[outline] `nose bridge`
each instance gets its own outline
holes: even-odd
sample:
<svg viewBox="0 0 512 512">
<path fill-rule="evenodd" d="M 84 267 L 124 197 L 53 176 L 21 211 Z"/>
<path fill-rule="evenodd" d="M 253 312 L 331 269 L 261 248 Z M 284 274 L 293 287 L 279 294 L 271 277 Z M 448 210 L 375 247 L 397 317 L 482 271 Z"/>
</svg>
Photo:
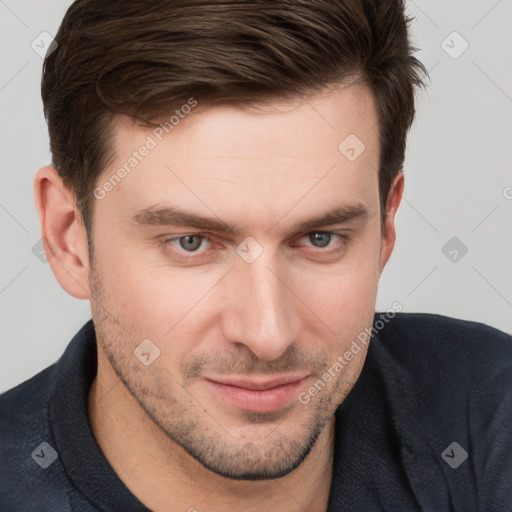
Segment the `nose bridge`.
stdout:
<svg viewBox="0 0 512 512">
<path fill-rule="evenodd" d="M 228 306 L 224 312 L 225 337 L 228 341 L 243 343 L 260 359 L 272 360 L 283 354 L 286 350 L 296 339 L 298 332 L 298 320 L 293 304 L 293 295 L 283 282 L 275 258 L 263 255 L 251 263 L 241 260 L 237 261 L 231 277 Z"/>
</svg>

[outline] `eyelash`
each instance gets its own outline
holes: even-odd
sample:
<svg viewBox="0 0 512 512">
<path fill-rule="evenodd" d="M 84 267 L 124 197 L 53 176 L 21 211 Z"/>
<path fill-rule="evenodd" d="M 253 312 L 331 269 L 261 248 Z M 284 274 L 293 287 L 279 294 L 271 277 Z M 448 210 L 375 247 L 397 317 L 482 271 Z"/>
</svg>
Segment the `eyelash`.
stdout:
<svg viewBox="0 0 512 512">
<path fill-rule="evenodd" d="M 187 233 L 177 236 L 169 237 L 161 240 L 161 243 L 165 251 L 170 253 L 174 256 L 176 256 L 184 262 L 204 257 L 208 250 L 202 252 L 192 251 L 187 252 L 182 249 L 169 249 L 174 245 L 170 242 L 178 241 L 182 238 L 189 236 L 199 237 L 213 244 L 216 243 L 205 234 L 201 233 Z M 341 247 L 329 250 L 331 246 L 330 244 L 324 251 L 324 248 L 312 248 L 317 250 L 319 254 L 331 255 L 336 252 L 343 250 L 351 240 L 351 237 L 347 235 L 330 231 L 312 231 L 298 238 L 300 239 L 313 234 L 327 234 L 333 236 L 338 237 L 340 241 Z"/>
</svg>

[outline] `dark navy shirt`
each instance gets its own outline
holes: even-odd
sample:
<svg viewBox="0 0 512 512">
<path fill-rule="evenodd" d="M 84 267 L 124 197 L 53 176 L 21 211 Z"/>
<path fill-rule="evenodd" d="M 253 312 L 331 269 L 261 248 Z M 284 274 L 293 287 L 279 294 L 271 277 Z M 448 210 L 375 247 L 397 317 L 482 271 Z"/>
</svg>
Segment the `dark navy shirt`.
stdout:
<svg viewBox="0 0 512 512">
<path fill-rule="evenodd" d="M 407 511 L 512 512 L 512 337 L 487 325 L 428 314 L 397 313 L 378 333 L 373 334 L 360 378 L 336 412 L 333 476 L 328 511 L 367 512 L 380 511 L 400 512 Z M 58 362 L 0 396 L 0 511 L 5 512 L 34 512 L 103 511 L 136 512 L 148 510 L 124 485 L 103 455 L 92 433 L 87 414 L 88 393 L 97 369 L 96 341 L 93 323 L 89 321 L 75 336 Z"/>
</svg>

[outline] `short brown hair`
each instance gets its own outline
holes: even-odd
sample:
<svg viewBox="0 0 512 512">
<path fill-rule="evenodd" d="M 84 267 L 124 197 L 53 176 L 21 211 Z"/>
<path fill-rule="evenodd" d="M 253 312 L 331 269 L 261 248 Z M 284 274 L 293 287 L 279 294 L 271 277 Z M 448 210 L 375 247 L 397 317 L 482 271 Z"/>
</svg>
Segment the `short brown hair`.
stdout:
<svg viewBox="0 0 512 512">
<path fill-rule="evenodd" d="M 422 76 L 428 73 L 414 54 L 407 31 L 410 18 L 405 16 L 403 0 L 226 0 L 77 0 L 69 8 L 56 36 L 57 49 L 45 58 L 42 81 L 42 96 L 49 129 L 52 162 L 65 183 L 73 192 L 89 235 L 92 223 L 93 190 L 99 177 L 113 158 L 112 139 L 112 122 L 116 113 L 127 114 L 149 123 L 193 97 L 203 106 L 224 103 L 241 106 L 302 97 L 354 78 L 370 87 L 378 109 L 380 137 L 379 190 L 383 222 L 388 193 L 394 178 L 401 169 L 405 155 L 406 136 L 414 117 L 414 87 L 423 85 Z"/>
</svg>

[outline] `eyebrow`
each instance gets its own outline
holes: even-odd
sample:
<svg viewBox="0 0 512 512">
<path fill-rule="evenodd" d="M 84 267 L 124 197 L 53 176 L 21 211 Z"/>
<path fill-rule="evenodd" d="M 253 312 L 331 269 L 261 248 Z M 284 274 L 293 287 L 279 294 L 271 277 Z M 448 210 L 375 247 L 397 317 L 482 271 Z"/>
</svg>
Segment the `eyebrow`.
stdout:
<svg viewBox="0 0 512 512">
<path fill-rule="evenodd" d="M 216 217 L 203 216 L 182 210 L 173 206 L 160 207 L 156 206 L 141 210 L 134 215 L 132 219 L 136 224 L 147 226 L 162 226 L 189 227 L 203 230 L 219 232 L 241 236 L 245 230 L 239 225 L 226 222 Z M 351 220 L 368 218 L 368 210 L 362 203 L 356 202 L 337 206 L 319 215 L 295 222 L 291 228 L 293 234 L 318 228 L 347 222 Z"/>
</svg>

